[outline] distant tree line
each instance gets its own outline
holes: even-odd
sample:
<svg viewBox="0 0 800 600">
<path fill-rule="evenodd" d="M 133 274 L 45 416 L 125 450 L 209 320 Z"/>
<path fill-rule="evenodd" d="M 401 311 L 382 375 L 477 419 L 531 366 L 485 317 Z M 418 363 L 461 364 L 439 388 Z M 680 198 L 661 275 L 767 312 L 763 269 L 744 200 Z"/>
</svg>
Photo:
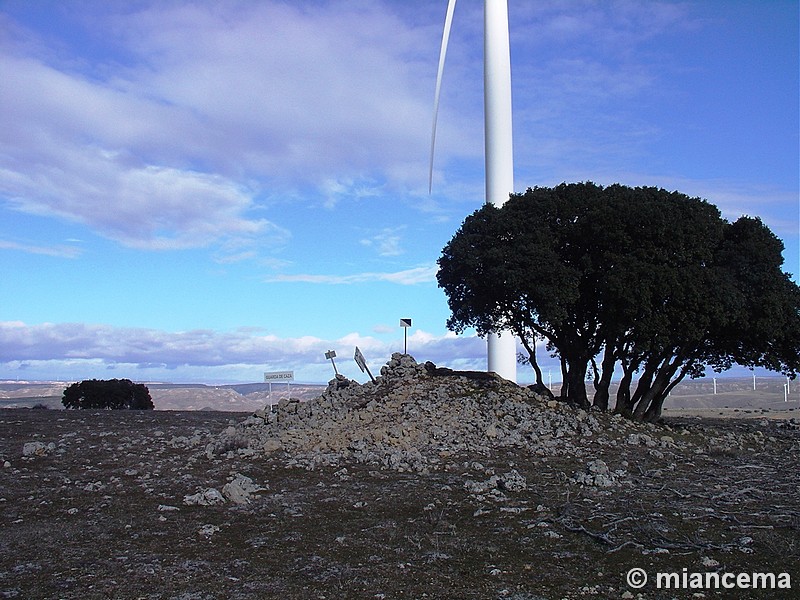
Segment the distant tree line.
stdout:
<svg viewBox="0 0 800 600">
<path fill-rule="evenodd" d="M 127 379 L 98 380 L 92 379 L 72 384 L 63 391 L 62 404 L 68 409 L 130 409 L 137 410 L 154 409 L 154 405 L 147 387 L 143 384 L 136 384 Z"/>
<path fill-rule="evenodd" d="M 670 390 L 685 377 L 702 377 L 707 366 L 720 373 L 735 364 L 781 371 L 793 379 L 800 368 L 800 289 L 782 269 L 783 244 L 758 218 L 742 217 L 731 223 L 722 218 L 718 208 L 704 200 L 651 187 L 601 186 L 588 182 L 530 189 L 514 196 L 500 208 L 487 204 L 468 217 L 441 253 L 437 281 L 446 294 L 451 312 L 447 327 L 457 332 L 473 326 L 479 334 L 510 329 L 522 342 L 540 385 L 543 377 L 535 356 L 538 342 L 562 361 L 562 397 L 584 407 L 609 408 L 611 375 L 621 373 L 614 411 L 638 420 L 657 421 Z M 593 385 L 593 395 L 586 390 L 588 381 Z"/>
</svg>

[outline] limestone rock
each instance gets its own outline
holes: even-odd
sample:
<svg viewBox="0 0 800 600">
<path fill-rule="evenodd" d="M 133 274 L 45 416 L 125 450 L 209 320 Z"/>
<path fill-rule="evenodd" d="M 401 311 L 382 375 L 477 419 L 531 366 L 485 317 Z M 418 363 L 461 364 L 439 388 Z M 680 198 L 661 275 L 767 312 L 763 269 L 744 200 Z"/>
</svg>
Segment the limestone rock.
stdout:
<svg viewBox="0 0 800 600">
<path fill-rule="evenodd" d="M 54 451 L 56 446 L 53 442 L 46 444 L 45 443 L 36 441 L 37 442 L 28 442 L 23 445 L 22 456 L 25 457 L 41 457 L 50 454 Z"/>
<path fill-rule="evenodd" d="M 205 490 L 192 495 L 185 496 L 183 500 L 186 505 L 196 505 L 207 506 L 225 503 L 225 497 L 216 488 L 209 488 Z"/>
<path fill-rule="evenodd" d="M 519 473 L 515 469 L 510 472 L 502 476 L 499 483 L 501 488 L 512 493 L 527 490 L 527 483 L 526 478 Z"/>
<path fill-rule="evenodd" d="M 271 439 L 264 442 L 263 446 L 263 450 L 265 454 L 270 454 L 274 452 L 278 451 L 282 449 L 282 444 L 279 440 Z"/>
<path fill-rule="evenodd" d="M 586 472 L 576 473 L 572 480 L 575 483 L 583 485 L 605 488 L 611 487 L 619 485 L 619 478 L 626 473 L 622 470 L 612 472 L 606 463 L 600 459 L 596 459 L 588 462 L 586 466 Z"/>
<path fill-rule="evenodd" d="M 252 494 L 263 491 L 267 488 L 256 485 L 250 477 L 237 473 L 232 481 L 228 482 L 222 489 L 222 495 L 233 503 L 242 505 L 250 503 Z"/>
</svg>

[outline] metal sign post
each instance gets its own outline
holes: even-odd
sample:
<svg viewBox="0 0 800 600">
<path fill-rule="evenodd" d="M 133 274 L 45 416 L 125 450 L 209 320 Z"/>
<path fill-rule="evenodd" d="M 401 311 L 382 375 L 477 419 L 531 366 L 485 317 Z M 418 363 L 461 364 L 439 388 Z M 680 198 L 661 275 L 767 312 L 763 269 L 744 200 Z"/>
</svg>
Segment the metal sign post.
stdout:
<svg viewBox="0 0 800 600">
<path fill-rule="evenodd" d="M 400 326 L 404 331 L 404 354 L 408 354 L 407 349 L 407 333 L 408 329 L 412 326 L 412 319 L 408 318 L 400 318 Z"/>
<path fill-rule="evenodd" d="M 362 372 L 366 372 L 369 376 L 372 382 L 375 383 L 375 379 L 371 373 L 368 367 L 365 359 L 359 348 L 356 346 L 355 350 L 354 359 L 357 364 Z"/>
<path fill-rule="evenodd" d="M 325 358 L 331 360 L 335 374 L 337 377 L 339 375 L 338 372 L 334 359 L 336 356 L 336 352 L 332 350 L 330 350 L 325 353 Z"/>
<path fill-rule="evenodd" d="M 269 403 L 272 404 L 271 402 L 272 382 L 281 382 L 285 381 L 287 384 L 287 396 L 290 396 L 290 384 L 294 379 L 294 371 L 282 371 L 280 372 L 264 372 L 264 382 L 269 383 Z"/>
</svg>

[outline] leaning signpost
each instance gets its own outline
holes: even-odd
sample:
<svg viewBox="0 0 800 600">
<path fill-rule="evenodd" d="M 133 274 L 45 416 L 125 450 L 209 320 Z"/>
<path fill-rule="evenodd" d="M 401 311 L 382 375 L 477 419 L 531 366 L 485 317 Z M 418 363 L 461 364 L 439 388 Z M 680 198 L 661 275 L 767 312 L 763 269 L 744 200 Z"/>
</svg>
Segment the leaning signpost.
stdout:
<svg viewBox="0 0 800 600">
<path fill-rule="evenodd" d="M 268 401 L 271 407 L 272 404 L 271 399 L 272 387 L 272 383 L 277 382 L 287 382 L 287 395 L 290 390 L 290 384 L 294 379 L 294 371 L 279 371 L 277 372 L 264 372 L 264 382 L 269 383 L 269 392 Z"/>
<path fill-rule="evenodd" d="M 365 359 L 359 348 L 356 346 L 355 350 L 354 359 L 357 364 L 362 372 L 366 372 L 369 376 L 372 382 L 375 383 L 375 379 L 371 373 L 368 367 Z"/>
<path fill-rule="evenodd" d="M 338 372 L 334 359 L 336 357 L 336 353 L 334 350 L 330 350 L 325 353 L 325 358 L 331 360 L 332 365 L 334 370 L 335 376 L 339 376 Z"/>
</svg>

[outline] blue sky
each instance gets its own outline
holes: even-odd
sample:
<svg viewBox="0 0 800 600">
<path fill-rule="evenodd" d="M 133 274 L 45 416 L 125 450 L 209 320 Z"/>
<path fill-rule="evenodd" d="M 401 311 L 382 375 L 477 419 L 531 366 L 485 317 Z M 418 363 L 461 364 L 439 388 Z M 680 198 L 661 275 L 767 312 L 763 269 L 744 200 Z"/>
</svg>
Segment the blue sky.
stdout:
<svg viewBox="0 0 800 600">
<path fill-rule="evenodd" d="M 323 352 L 336 349 L 340 372 L 364 380 L 351 356 L 358 344 L 375 372 L 404 343 L 398 319 L 410 316 L 409 351 L 418 358 L 457 368 L 485 369 L 485 342 L 446 332 L 447 300 L 435 284 L 436 258 L 462 221 L 483 202 L 482 1 L 463 0 L 457 5 L 444 78 L 432 195 L 428 193 L 428 160 L 434 85 L 446 2 L 401 0 L 181 1 L 0 0 L 0 339 L 0 379 L 80 379 L 90 377 L 209 382 L 261 380 L 263 371 L 294 370 L 298 381 L 324 382 L 333 374 Z M 796 278 L 800 270 L 798 184 L 798 1 L 522 1 L 510 0 L 516 189 L 578 181 L 658 186 L 709 199 L 730 219 L 746 214 L 760 217 L 786 244 L 784 268 Z M 526 367 L 520 367 L 520 381 L 531 380 Z"/>
</svg>

